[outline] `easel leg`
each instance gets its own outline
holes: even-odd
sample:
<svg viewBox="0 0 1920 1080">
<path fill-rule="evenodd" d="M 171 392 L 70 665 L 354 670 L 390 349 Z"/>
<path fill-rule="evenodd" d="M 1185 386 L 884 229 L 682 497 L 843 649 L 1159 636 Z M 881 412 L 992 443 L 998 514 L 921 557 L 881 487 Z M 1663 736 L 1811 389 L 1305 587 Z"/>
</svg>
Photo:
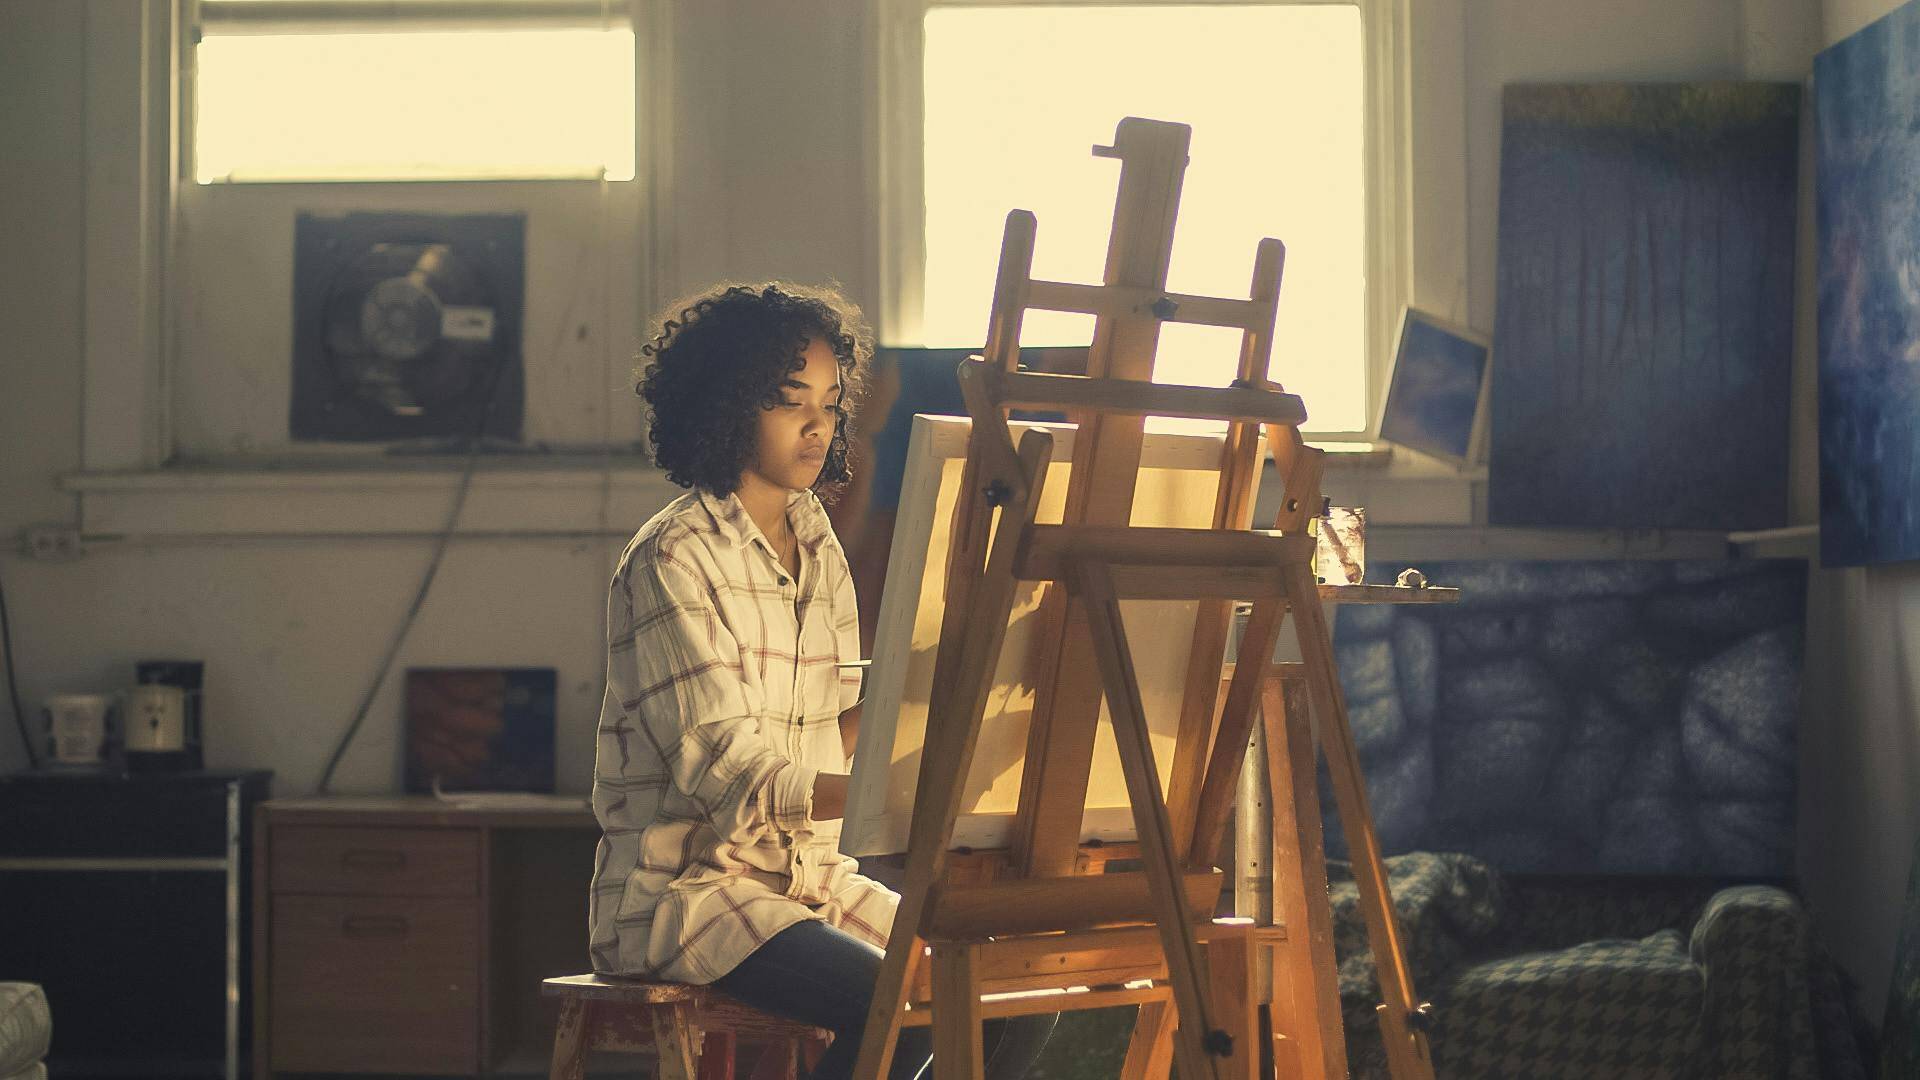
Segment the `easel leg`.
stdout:
<svg viewBox="0 0 1920 1080">
<path fill-rule="evenodd" d="M 1153 1001 L 1140 1006 L 1121 1071 L 1121 1080 L 1167 1080 L 1171 1068 L 1175 1019 L 1174 1010 L 1169 1002 Z"/>
<path fill-rule="evenodd" d="M 1386 872 L 1376 837 L 1331 646 L 1330 632 L 1312 574 L 1304 562 L 1286 566 L 1285 578 L 1312 705 L 1351 856 L 1383 1001 L 1379 1019 L 1390 1071 L 1395 1080 L 1432 1080 L 1431 1058 L 1425 1034 L 1411 1025 L 1416 998 L 1393 908 Z"/>
<path fill-rule="evenodd" d="M 932 958 L 932 1011 L 933 1069 L 935 1080 L 983 1080 L 982 1023 L 979 982 L 976 963 L 977 947 L 971 944 L 944 944 L 935 946 Z"/>
<path fill-rule="evenodd" d="M 1275 949 L 1273 994 L 1276 1016 L 1285 1015 L 1288 1040 L 1302 1076 L 1312 1080 L 1337 1080 L 1348 1075 L 1338 991 L 1338 980 L 1315 771 L 1317 751 L 1312 738 L 1306 686 L 1295 665 L 1275 665 L 1293 674 L 1277 674 L 1264 684 L 1262 709 L 1269 779 L 1272 787 L 1272 862 L 1275 917 L 1287 927 L 1287 940 Z"/>
<path fill-rule="evenodd" d="M 1210 942 L 1205 946 L 1213 1015 L 1235 1038 L 1234 1055 L 1220 1069 L 1221 1077 L 1233 1080 L 1262 1080 L 1258 1072 L 1261 1056 L 1256 1039 L 1267 1036 L 1258 1019 L 1259 1003 L 1256 988 L 1256 948 L 1250 936 L 1231 935 Z"/>
<path fill-rule="evenodd" d="M 1146 869 L 1179 1018 L 1174 1047 L 1183 1080 L 1227 1080 L 1229 1058 L 1252 1050 L 1251 1031 L 1223 1032 L 1214 1024 L 1206 998 L 1207 979 L 1194 933 L 1195 921 L 1184 892 L 1152 750 L 1151 740 L 1110 574 L 1103 565 L 1079 564 L 1069 578 L 1085 610 L 1138 833 L 1141 859 Z"/>
<path fill-rule="evenodd" d="M 1255 602 L 1240 644 L 1242 662 L 1237 663 L 1227 691 L 1197 807 L 1193 835 L 1188 851 L 1188 865 L 1197 869 L 1209 865 L 1233 810 L 1233 802 L 1253 725 L 1267 666 L 1287 610 L 1278 599 Z"/>
</svg>

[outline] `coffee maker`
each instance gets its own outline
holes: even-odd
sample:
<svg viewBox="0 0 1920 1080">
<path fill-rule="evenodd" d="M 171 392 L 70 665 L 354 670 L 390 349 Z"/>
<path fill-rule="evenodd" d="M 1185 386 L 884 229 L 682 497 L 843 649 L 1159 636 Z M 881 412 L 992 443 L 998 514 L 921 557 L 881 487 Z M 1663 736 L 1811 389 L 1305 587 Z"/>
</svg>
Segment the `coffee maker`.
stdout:
<svg viewBox="0 0 1920 1080">
<path fill-rule="evenodd" d="M 136 663 L 136 685 L 125 691 L 122 730 L 122 749 L 127 772 L 172 772 L 195 771 L 203 769 L 202 684 L 204 665 L 201 661 L 151 660 Z"/>
</svg>

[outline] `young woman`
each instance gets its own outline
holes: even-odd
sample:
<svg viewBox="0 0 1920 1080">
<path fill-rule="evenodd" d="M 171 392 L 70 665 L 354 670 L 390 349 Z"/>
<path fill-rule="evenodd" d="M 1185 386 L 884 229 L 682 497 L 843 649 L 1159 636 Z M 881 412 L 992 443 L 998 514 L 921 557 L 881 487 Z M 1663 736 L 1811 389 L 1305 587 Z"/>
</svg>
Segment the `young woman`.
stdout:
<svg viewBox="0 0 1920 1080">
<path fill-rule="evenodd" d="M 608 681 L 598 732 L 593 804 L 602 828 L 589 907 L 594 970 L 715 986 L 747 1004 L 837 1033 L 812 1080 L 839 1080 L 850 1075 L 898 897 L 837 850 L 859 713 L 857 671 L 836 666 L 860 655 L 855 598 L 847 563 L 816 492 L 831 493 L 848 479 L 847 424 L 873 349 L 858 309 L 833 290 L 776 284 L 717 287 L 675 308 L 654 337 L 636 390 L 648 404 L 655 461 L 675 484 L 692 489 L 645 523 L 628 545 L 611 580 L 607 619 Z M 986 1025 L 988 1077 L 1013 1080 L 1032 1064 L 1054 1023 L 1048 1015 Z M 931 1060 L 927 1030 L 902 1032 L 892 1076 L 915 1078 Z"/>
</svg>

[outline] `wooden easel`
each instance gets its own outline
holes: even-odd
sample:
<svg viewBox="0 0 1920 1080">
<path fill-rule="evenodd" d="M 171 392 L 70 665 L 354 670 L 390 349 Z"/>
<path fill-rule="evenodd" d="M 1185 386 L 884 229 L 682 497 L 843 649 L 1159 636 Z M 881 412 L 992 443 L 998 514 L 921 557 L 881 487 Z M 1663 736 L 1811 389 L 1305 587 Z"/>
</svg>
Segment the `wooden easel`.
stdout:
<svg viewBox="0 0 1920 1080">
<path fill-rule="evenodd" d="M 964 363 L 959 378 L 974 426 L 953 525 L 945 604 L 903 891 L 855 1070 L 857 1080 L 883 1080 L 902 1026 L 932 1023 L 939 1080 L 979 1080 L 982 1018 L 1134 1003 L 1142 1006 L 1123 1072 L 1124 1080 L 1161 1080 L 1177 1058 L 1183 1080 L 1259 1080 L 1260 1045 L 1270 1041 L 1281 1076 L 1346 1076 L 1323 859 L 1319 854 L 1312 726 L 1283 685 L 1304 687 L 1333 776 L 1383 990 L 1381 1026 L 1395 1080 L 1431 1080 L 1431 1064 L 1349 732 L 1305 524 L 1318 505 L 1323 454 L 1301 441 L 1302 402 L 1266 379 L 1284 248 L 1271 238 L 1259 244 L 1249 300 L 1168 294 L 1164 287 L 1189 137 L 1187 126 L 1128 118 L 1098 155 L 1119 158 L 1122 168 L 1103 286 L 1032 280 L 1034 217 L 1023 210 L 1008 215 L 985 354 Z M 1052 582 L 1041 609 L 1052 664 L 1040 674 L 1011 851 L 951 853 L 952 833 L 1016 588 L 1021 581 Z M 1145 414 L 1228 420 L 1212 529 L 1129 528 Z M 1285 920 L 1210 919 L 1222 882 L 1214 867 L 1256 715 L 1264 718 L 1276 794 L 1290 792 L 1275 829 L 1277 904 Z M 1163 798 L 1118 604 L 1125 598 L 1200 600 L 1170 783 Z M 1171 321 L 1237 327 L 1244 333 L 1236 381 L 1226 389 L 1151 384 L 1160 324 Z M 1107 702 L 1137 829 L 1137 850 L 1088 849 L 1078 843 L 1101 698 Z M 1016 365 L 1021 322 L 1028 308 L 1093 313 L 1097 321 L 1086 377 L 1023 373 Z M 1052 439 L 1032 429 L 1014 446 L 1008 408 L 1062 408 L 1079 423 L 1063 525 L 1035 524 Z M 1273 531 L 1250 530 L 1262 428 L 1286 487 Z M 1235 600 L 1253 601 L 1232 676 L 1220 678 Z M 1304 662 L 1281 669 L 1267 661 L 1290 611 Z M 1113 855 L 1138 858 L 1143 871 L 1102 873 Z M 1257 979 L 1261 951 L 1273 953 L 1271 984 Z M 1257 1022 L 1261 1002 L 1272 1004 L 1272 1031 Z M 1410 592 L 1357 586 L 1353 594 Z"/>
</svg>

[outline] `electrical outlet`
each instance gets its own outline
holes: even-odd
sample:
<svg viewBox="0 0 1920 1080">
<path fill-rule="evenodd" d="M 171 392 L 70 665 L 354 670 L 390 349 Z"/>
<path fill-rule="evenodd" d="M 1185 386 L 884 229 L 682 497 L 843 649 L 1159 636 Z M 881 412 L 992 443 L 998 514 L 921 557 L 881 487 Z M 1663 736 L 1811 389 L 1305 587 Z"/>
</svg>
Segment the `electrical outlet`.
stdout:
<svg viewBox="0 0 1920 1080">
<path fill-rule="evenodd" d="M 21 533 L 21 553 L 30 558 L 49 561 L 66 561 L 80 558 L 84 552 L 79 529 L 69 524 L 53 523 L 27 526 Z"/>
</svg>

